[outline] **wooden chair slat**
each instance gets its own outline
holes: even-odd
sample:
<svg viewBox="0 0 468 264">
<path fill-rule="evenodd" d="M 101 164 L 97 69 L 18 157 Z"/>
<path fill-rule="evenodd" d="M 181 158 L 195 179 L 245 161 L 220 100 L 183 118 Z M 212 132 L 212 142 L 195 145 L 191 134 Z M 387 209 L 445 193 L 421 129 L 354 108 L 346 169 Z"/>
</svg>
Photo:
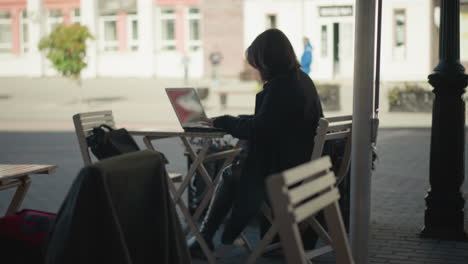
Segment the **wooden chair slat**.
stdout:
<svg viewBox="0 0 468 264">
<path fill-rule="evenodd" d="M 348 138 L 350 134 L 350 133 L 349 129 L 348 131 L 335 132 L 327 133 L 325 136 L 325 140 L 341 139 Z"/>
<path fill-rule="evenodd" d="M 336 122 L 351 121 L 353 119 L 352 116 L 353 115 L 346 115 L 344 116 L 327 117 L 326 119 L 331 123 L 334 122 Z"/>
<path fill-rule="evenodd" d="M 331 167 L 331 159 L 327 156 L 322 158 L 321 158 L 314 162 L 309 162 L 304 164 L 288 170 L 282 173 L 287 186 L 297 183 L 307 178 L 311 175 L 316 173 L 327 169 Z"/>
<path fill-rule="evenodd" d="M 338 124 L 330 123 L 334 125 L 329 125 L 326 130 L 328 131 L 326 132 L 336 132 L 346 130 L 352 129 L 352 123 L 340 124 Z"/>
<path fill-rule="evenodd" d="M 338 200 L 340 196 L 338 191 L 335 187 L 333 189 L 321 195 L 317 198 L 312 200 L 297 207 L 293 211 L 294 216 L 296 222 L 300 222 L 321 210 L 332 203 Z"/>
<path fill-rule="evenodd" d="M 92 123 L 106 121 L 112 121 L 114 120 L 112 115 L 107 115 L 98 117 L 85 118 L 81 118 L 82 124 Z"/>
<path fill-rule="evenodd" d="M 115 122 L 113 121 L 104 121 L 102 122 L 96 122 L 84 124 L 82 124 L 82 127 L 84 131 L 87 131 L 104 124 L 109 126 L 113 128 L 115 128 Z"/>
<path fill-rule="evenodd" d="M 100 116 L 104 116 L 108 115 L 112 116 L 112 111 L 110 110 L 106 110 L 102 111 L 91 112 L 83 113 L 79 113 L 80 118 L 90 118 Z"/>
<path fill-rule="evenodd" d="M 83 133 L 85 138 L 86 138 L 92 134 L 92 129 L 89 130 L 85 131 L 83 131 Z"/>
<path fill-rule="evenodd" d="M 333 187 L 336 181 L 333 172 L 330 172 L 325 175 L 313 180 L 306 183 L 301 184 L 297 187 L 289 191 L 288 195 L 290 200 L 292 204 L 296 204 L 307 199 L 328 188 Z"/>
</svg>

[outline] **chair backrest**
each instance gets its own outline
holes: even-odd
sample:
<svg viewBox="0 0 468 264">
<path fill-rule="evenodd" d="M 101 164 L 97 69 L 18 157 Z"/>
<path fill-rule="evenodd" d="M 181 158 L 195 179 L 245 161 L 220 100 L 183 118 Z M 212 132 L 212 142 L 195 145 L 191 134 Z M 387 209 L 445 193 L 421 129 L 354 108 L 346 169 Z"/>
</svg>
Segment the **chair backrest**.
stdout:
<svg viewBox="0 0 468 264">
<path fill-rule="evenodd" d="M 97 127 L 104 124 L 109 126 L 115 129 L 115 124 L 112 112 L 113 111 L 108 110 L 104 111 L 80 113 L 73 115 L 73 120 L 76 134 L 80 148 L 84 164 L 89 166 L 92 162 L 88 145 L 86 139 L 91 133 L 93 128 Z"/>
<path fill-rule="evenodd" d="M 337 203 L 340 196 L 338 190 L 335 186 L 336 179 L 331 168 L 332 164 L 330 158 L 326 156 L 275 175 L 270 176 L 267 180 L 267 186 L 268 192 L 275 217 L 279 224 L 279 231 L 281 240 L 287 263 L 302 264 L 307 263 L 299 230 L 298 223 L 314 215 L 320 211 L 329 208 L 333 209 L 333 217 L 330 217 L 330 211 L 325 211 L 325 215 L 330 233 L 332 233 L 332 244 L 337 243 L 338 247 L 332 245 L 336 252 L 337 259 L 342 260 L 343 249 L 345 257 L 348 261 L 337 263 L 352 263 L 343 223 L 341 217 Z M 333 229 L 338 227 L 338 233 Z M 330 225 L 329 220 L 335 225 Z"/>
<path fill-rule="evenodd" d="M 314 139 L 314 146 L 312 154 L 311 161 L 322 157 L 323 153 L 324 146 L 326 141 L 330 140 L 341 139 L 345 140 L 345 146 L 342 160 L 339 166 L 336 174 L 337 180 L 336 185 L 342 182 L 346 175 L 348 171 L 350 164 L 352 136 L 352 118 L 351 114 L 346 116 L 341 116 L 325 118 L 321 118 L 318 125 L 316 135 Z"/>
</svg>

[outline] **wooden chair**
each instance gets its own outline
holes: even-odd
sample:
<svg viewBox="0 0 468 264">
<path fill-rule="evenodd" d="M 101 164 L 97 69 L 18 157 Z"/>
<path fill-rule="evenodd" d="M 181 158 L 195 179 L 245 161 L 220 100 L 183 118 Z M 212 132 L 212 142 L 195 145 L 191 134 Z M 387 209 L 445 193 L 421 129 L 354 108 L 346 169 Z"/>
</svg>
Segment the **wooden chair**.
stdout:
<svg viewBox="0 0 468 264">
<path fill-rule="evenodd" d="M 323 154 L 323 149 L 326 142 L 331 140 L 342 139 L 346 141 L 343 155 L 343 159 L 340 164 L 337 171 L 336 175 L 337 179 L 336 185 L 339 185 L 345 178 L 348 172 L 350 164 L 352 136 L 352 115 L 346 116 L 341 116 L 326 118 L 320 118 L 318 127 L 316 135 L 314 139 L 314 147 L 311 160 L 319 159 Z"/>
<path fill-rule="evenodd" d="M 310 263 L 310 256 L 308 252 L 304 252 L 303 245 L 300 234 L 298 224 L 317 214 L 319 211 L 323 210 L 331 239 L 331 244 L 335 252 L 336 258 L 336 263 L 343 264 L 350 264 L 354 263 L 349 245 L 338 202 L 340 196 L 338 190 L 335 185 L 336 183 L 335 175 L 331 170 L 331 159 L 327 156 L 318 159 L 275 175 L 270 176 L 267 180 L 267 190 L 275 217 L 275 221 L 278 225 L 279 234 L 282 246 L 287 263 L 294 264 L 303 264 Z"/>
<path fill-rule="evenodd" d="M 323 154 L 323 149 L 326 141 L 338 139 L 342 139 L 346 141 L 342 160 L 338 168 L 336 186 L 343 182 L 347 174 L 350 164 L 351 148 L 352 115 L 327 118 L 321 118 L 314 138 L 314 147 L 312 152 L 311 161 L 320 158 Z M 270 244 L 278 231 L 278 225 L 273 217 L 271 208 L 265 202 L 261 208 L 261 212 L 272 225 L 249 257 L 247 261 L 248 264 L 253 264 L 264 253 L 280 247 L 279 243 Z M 323 227 L 314 216 L 306 220 L 307 224 L 316 232 L 320 239 L 324 241 L 327 245 L 331 243 L 331 239 Z M 322 255 L 331 251 L 331 246 L 325 246 L 310 252 L 309 256 L 314 257 Z"/>
<path fill-rule="evenodd" d="M 90 154 L 90 150 L 86 139 L 91 133 L 94 128 L 104 124 L 112 128 L 116 129 L 114 118 L 111 110 L 106 110 L 104 111 L 91 112 L 83 113 L 78 113 L 73 116 L 73 120 L 78 141 L 80 148 L 81 153 L 83 160 L 85 166 L 91 165 L 93 162 Z M 182 179 L 182 174 L 178 173 L 169 173 L 169 178 L 174 182 L 180 182 Z"/>
</svg>

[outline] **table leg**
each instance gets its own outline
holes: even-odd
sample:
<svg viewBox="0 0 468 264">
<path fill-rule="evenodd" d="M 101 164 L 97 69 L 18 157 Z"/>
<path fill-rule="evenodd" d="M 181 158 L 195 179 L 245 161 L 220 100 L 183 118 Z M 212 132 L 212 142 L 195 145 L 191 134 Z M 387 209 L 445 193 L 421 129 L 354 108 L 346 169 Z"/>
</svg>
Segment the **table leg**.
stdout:
<svg viewBox="0 0 468 264">
<path fill-rule="evenodd" d="M 178 204 L 181 211 L 184 215 L 186 219 L 188 225 L 191 230 L 195 236 L 202 249 L 202 250 L 207 258 L 209 264 L 215 264 L 216 262 L 215 257 L 213 253 L 209 248 L 205 240 L 202 235 L 199 231 L 197 225 L 193 220 L 190 215 L 190 213 L 187 207 L 182 200 L 178 200 L 177 204 Z"/>
<path fill-rule="evenodd" d="M 31 180 L 29 176 L 25 176 L 21 181 L 22 182 L 17 188 L 13 198 L 10 204 L 6 213 L 6 215 L 12 215 L 16 213 L 19 209 L 31 184 Z"/>
<path fill-rule="evenodd" d="M 206 243 L 197 226 L 197 221 L 201 216 L 204 210 L 210 203 L 215 193 L 215 191 L 222 176 L 224 169 L 230 165 L 237 154 L 227 155 L 220 171 L 216 174 L 213 180 L 211 178 L 203 163 L 207 155 L 208 150 L 212 143 L 211 139 L 204 139 L 202 149 L 197 153 L 186 137 L 180 137 L 193 161 L 188 171 L 186 176 L 178 190 L 176 190 L 174 186 L 171 187 L 174 199 L 185 217 L 188 225 L 188 230 L 185 231 L 191 230 L 200 244 L 207 258 L 209 263 L 214 263 L 215 259 L 214 253 L 209 250 Z M 191 178 L 195 176 L 197 170 L 206 184 L 206 192 L 203 199 L 192 217 L 187 207 L 181 198 L 182 194 L 189 185 Z M 245 237 L 242 233 L 241 235 L 241 239 L 245 248 L 249 251 L 253 250 Z M 239 141 L 236 147 L 240 145 Z"/>
<path fill-rule="evenodd" d="M 190 154 L 192 158 L 193 162 L 187 173 L 187 174 L 176 193 L 174 199 L 178 200 L 181 198 L 182 194 L 188 186 L 192 177 L 193 177 L 198 169 L 208 186 L 212 186 L 212 183 L 206 170 L 203 164 L 203 161 L 206 155 L 210 145 L 210 141 L 205 141 L 204 145 L 198 155 L 196 153 L 186 138 L 183 137 L 181 138 Z"/>
</svg>

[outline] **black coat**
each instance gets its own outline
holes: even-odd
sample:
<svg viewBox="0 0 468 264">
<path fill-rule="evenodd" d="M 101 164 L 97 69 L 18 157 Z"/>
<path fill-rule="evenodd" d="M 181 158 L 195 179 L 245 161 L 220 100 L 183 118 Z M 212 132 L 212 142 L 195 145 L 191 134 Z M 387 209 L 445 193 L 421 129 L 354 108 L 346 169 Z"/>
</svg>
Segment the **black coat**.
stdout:
<svg viewBox="0 0 468 264">
<path fill-rule="evenodd" d="M 120 264 L 135 264 L 148 263 L 171 264 L 182 264 L 191 263 L 189 253 L 181 225 L 167 186 L 167 178 L 163 156 L 155 151 L 147 150 L 125 154 L 106 159 L 87 167 L 83 168 L 71 187 L 58 213 L 54 229 L 49 236 L 46 264 L 101 264 L 105 263 Z"/>
<path fill-rule="evenodd" d="M 313 147 L 313 142 L 319 118 L 324 116 L 316 88 L 309 76 L 300 70 L 275 77 L 264 85 L 263 90 L 256 95 L 255 115 L 244 118 L 229 116 L 222 116 L 215 119 L 213 123 L 215 127 L 225 128 L 232 136 L 249 141 L 249 152 L 240 177 L 239 191 L 234 203 L 230 220 L 226 223 L 223 241 L 233 241 L 257 213 L 261 204 L 266 198 L 265 180 L 267 176 L 289 169 L 310 160 Z"/>
</svg>

